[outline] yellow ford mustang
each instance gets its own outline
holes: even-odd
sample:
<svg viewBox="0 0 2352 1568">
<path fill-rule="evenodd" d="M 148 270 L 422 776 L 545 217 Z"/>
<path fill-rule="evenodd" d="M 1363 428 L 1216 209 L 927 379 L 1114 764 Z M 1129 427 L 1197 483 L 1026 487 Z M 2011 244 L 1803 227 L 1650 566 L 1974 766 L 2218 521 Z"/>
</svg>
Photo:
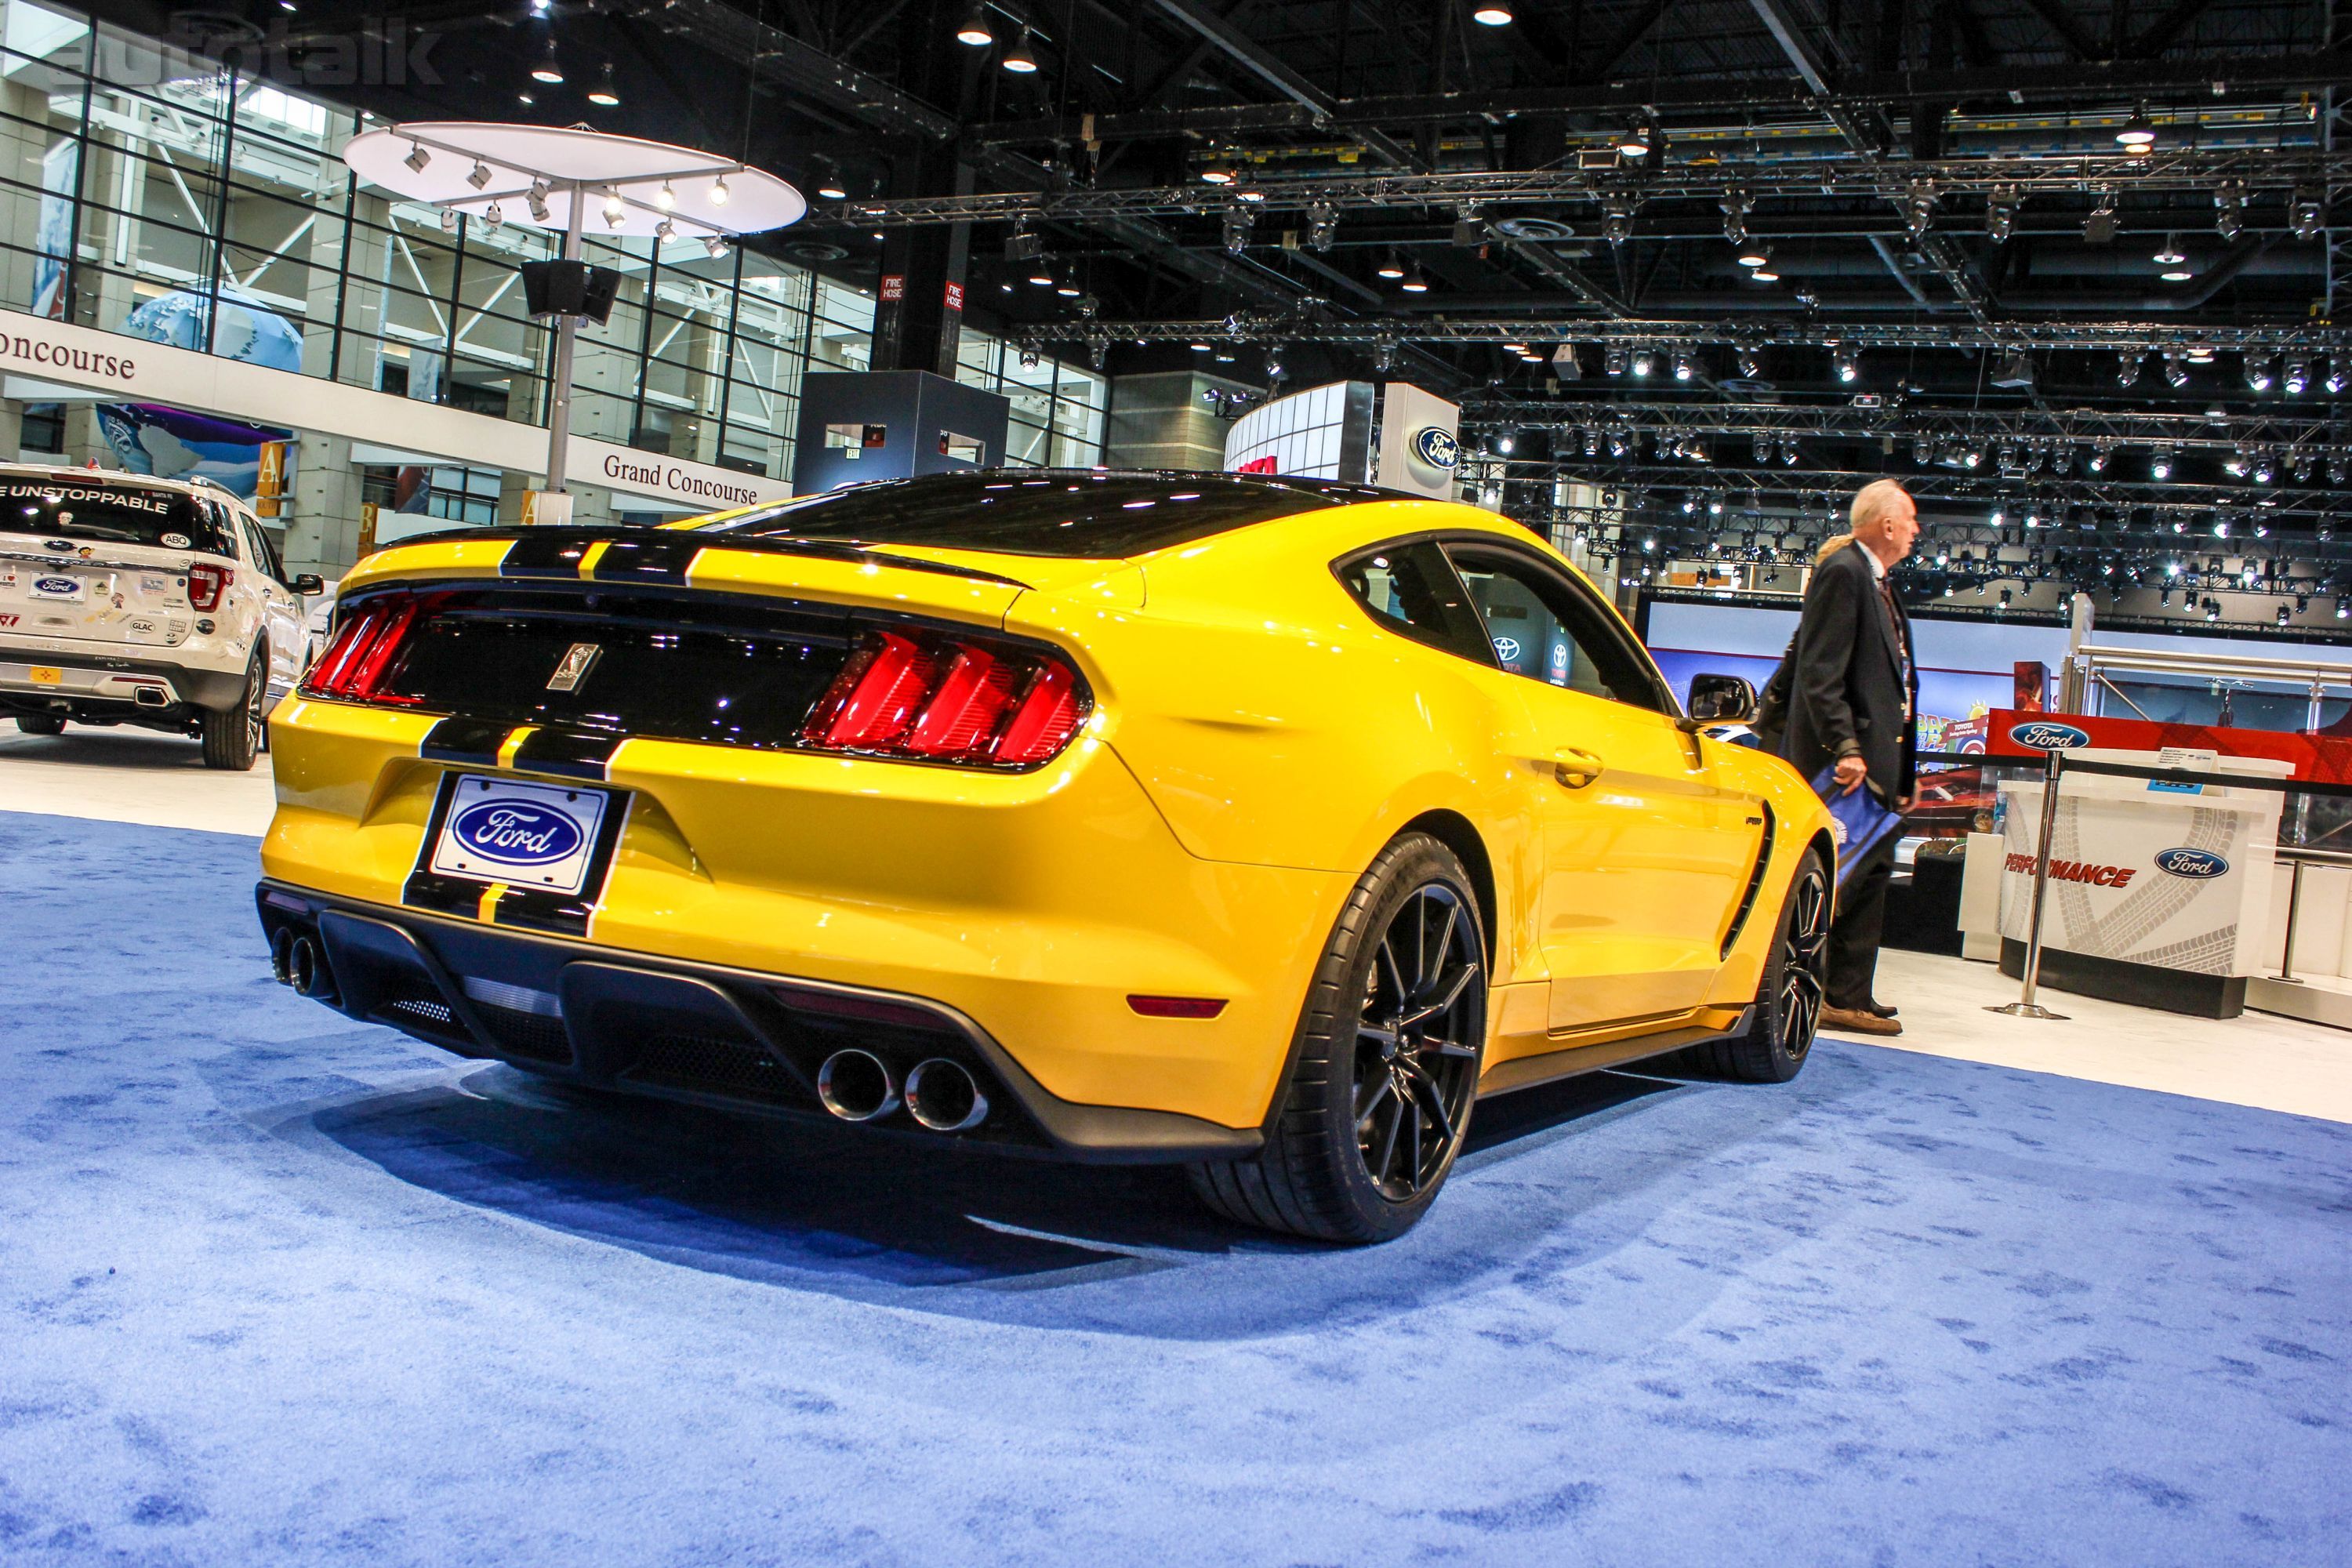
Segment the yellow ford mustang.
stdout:
<svg viewBox="0 0 2352 1568">
<path fill-rule="evenodd" d="M 1232 1218 L 1318 1237 L 1377 1241 L 1412 1226 L 1444 1181 L 1478 1097 L 1695 1046 L 1733 1077 L 1787 1079 L 1813 1041 L 1830 912 L 1832 842 L 1822 805 L 1785 764 L 1700 731 L 1747 705 L 1744 682 L 1706 677 L 1688 719 L 1624 624 L 1570 564 L 1523 530 L 1481 510 L 1333 483 L 1208 475 L 1006 471 L 891 480 L 670 528 L 479 530 L 385 549 L 346 576 L 331 643 L 271 724 L 278 797 L 257 898 L 278 977 L 307 994 L 448 1048 L 595 1086 L 1078 1160 L 1185 1162 L 1203 1198 Z"/>
</svg>

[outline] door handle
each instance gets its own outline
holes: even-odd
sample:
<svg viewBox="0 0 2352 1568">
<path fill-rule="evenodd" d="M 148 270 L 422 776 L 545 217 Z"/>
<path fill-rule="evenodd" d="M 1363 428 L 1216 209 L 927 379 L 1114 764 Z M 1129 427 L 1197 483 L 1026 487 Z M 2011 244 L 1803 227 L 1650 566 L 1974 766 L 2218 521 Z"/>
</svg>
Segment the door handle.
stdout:
<svg viewBox="0 0 2352 1568">
<path fill-rule="evenodd" d="M 1577 789 L 1589 785 L 1601 776 L 1604 767 L 1601 759 L 1593 753 L 1578 748 L 1561 748 L 1554 753 L 1553 765 L 1556 781 L 1565 788 Z"/>
</svg>

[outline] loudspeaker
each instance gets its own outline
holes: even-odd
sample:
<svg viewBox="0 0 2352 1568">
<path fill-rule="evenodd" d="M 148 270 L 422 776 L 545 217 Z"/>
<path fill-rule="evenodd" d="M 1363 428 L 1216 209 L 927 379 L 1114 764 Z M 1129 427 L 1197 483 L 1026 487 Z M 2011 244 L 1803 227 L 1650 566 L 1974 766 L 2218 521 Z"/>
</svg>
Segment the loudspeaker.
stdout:
<svg viewBox="0 0 2352 1568">
<path fill-rule="evenodd" d="M 562 315 L 583 317 L 601 325 L 607 321 L 622 278 L 616 270 L 574 260 L 552 259 L 521 263 L 520 268 L 525 289 L 527 313 L 536 320 Z"/>
</svg>

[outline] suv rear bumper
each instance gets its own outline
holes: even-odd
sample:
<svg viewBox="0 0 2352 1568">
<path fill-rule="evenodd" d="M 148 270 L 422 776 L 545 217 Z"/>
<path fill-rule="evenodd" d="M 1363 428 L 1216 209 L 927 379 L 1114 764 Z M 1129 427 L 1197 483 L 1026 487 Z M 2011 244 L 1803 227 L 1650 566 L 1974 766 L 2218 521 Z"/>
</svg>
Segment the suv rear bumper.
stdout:
<svg viewBox="0 0 2352 1568">
<path fill-rule="evenodd" d="M 41 710 L 58 703 L 103 703 L 148 710 L 186 705 L 221 712 L 236 706 L 242 697 L 246 675 L 242 669 L 221 671 L 194 668 L 175 662 L 103 656 L 58 654 L 0 647 L 0 704 Z M 62 678 L 55 683 L 33 681 L 30 671 L 37 668 L 56 669 Z M 140 691 L 162 689 L 165 701 L 140 700 Z"/>
<path fill-rule="evenodd" d="M 593 1086 L 796 1120 L 834 1122 L 815 1090 L 823 1061 L 842 1048 L 864 1049 L 885 1060 L 900 1084 L 917 1062 L 943 1058 L 963 1068 L 989 1098 L 991 1113 L 969 1132 L 926 1131 L 902 1107 L 864 1124 L 878 1131 L 1081 1163 L 1148 1163 L 1244 1156 L 1259 1147 L 1262 1134 L 1171 1111 L 1082 1104 L 1055 1097 L 966 1014 L 927 998 L 644 954 L 340 898 L 266 879 L 256 887 L 258 913 L 276 955 L 299 938 L 313 942 L 319 977 L 309 994 L 356 1019 L 387 1025 L 444 1048 Z"/>
</svg>

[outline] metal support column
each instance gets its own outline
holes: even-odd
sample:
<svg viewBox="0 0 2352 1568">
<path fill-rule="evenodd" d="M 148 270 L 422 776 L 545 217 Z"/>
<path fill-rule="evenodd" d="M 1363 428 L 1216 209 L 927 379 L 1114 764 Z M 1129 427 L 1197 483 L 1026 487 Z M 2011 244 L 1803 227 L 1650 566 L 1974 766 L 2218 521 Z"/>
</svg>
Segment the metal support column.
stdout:
<svg viewBox="0 0 2352 1568">
<path fill-rule="evenodd" d="M 2019 1017 L 2062 1021 L 2066 1017 L 2041 1006 L 2036 1000 L 2042 950 L 2042 937 L 2046 889 L 2063 765 L 2063 754 L 2055 751 L 2047 752 L 2043 798 L 2041 808 L 2030 912 L 2028 947 L 2022 975 L 2022 989 L 2019 1002 L 1986 1007 L 1988 1011 Z"/>
</svg>

